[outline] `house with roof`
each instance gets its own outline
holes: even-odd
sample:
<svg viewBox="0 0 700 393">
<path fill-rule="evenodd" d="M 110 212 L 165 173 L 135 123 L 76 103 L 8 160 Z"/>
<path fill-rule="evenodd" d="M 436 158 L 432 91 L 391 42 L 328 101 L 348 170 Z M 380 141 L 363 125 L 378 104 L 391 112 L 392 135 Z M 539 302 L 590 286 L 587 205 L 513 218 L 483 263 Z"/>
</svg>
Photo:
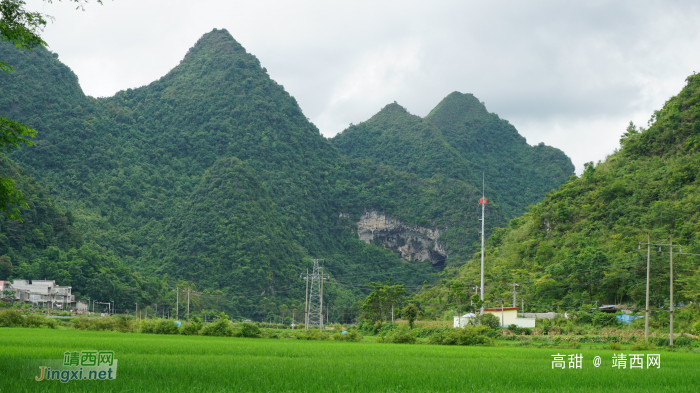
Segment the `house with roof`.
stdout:
<svg viewBox="0 0 700 393">
<path fill-rule="evenodd" d="M 16 279 L 11 282 L 3 281 L 3 290 L 15 292 L 13 296 L 15 300 L 42 305 L 47 305 L 65 308 L 73 306 L 75 302 L 75 297 L 72 293 L 72 286 L 61 286 L 56 284 L 55 280 L 30 280 Z"/>
<path fill-rule="evenodd" d="M 525 328 L 535 328 L 535 318 L 519 318 L 518 313 L 519 307 L 500 307 L 498 308 L 487 308 L 483 310 L 483 312 L 492 314 L 498 318 L 501 326 L 506 327 L 512 325 Z M 476 318 L 476 314 L 470 313 L 471 314 L 466 314 L 460 317 L 454 317 L 453 327 L 463 327 L 469 324 L 472 319 Z"/>
</svg>

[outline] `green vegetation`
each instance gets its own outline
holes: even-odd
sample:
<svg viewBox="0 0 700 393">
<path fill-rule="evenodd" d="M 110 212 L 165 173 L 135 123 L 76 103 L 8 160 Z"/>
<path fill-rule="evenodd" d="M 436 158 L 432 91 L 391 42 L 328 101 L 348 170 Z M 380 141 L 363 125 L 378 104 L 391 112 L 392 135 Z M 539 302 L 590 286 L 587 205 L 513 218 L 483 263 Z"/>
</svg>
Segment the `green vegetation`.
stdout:
<svg viewBox="0 0 700 393">
<path fill-rule="evenodd" d="M 646 246 L 638 246 L 639 242 L 646 242 L 648 232 L 653 243 L 680 244 L 684 253 L 700 254 L 700 170 L 700 77 L 692 74 L 683 90 L 653 115 L 648 129 L 638 128 L 631 123 L 621 140 L 622 147 L 601 164 L 588 163 L 581 178 L 573 177 L 557 190 L 550 192 L 542 202 L 535 205 L 522 217 L 512 220 L 507 227 L 495 231 L 488 241 L 486 260 L 487 303 L 500 305 L 500 300 L 512 298 L 510 283 L 521 283 L 520 296 L 524 296 L 526 310 L 536 310 L 544 305 L 566 309 L 589 309 L 597 303 L 614 304 L 626 303 L 643 307 L 645 296 L 646 264 Z M 686 304 L 700 301 L 700 256 L 678 255 L 674 257 L 674 301 Z M 652 247 L 650 295 L 651 303 L 660 315 L 667 315 L 670 279 L 668 247 Z M 447 276 L 442 284 L 421 296 L 424 305 L 431 303 L 434 311 L 451 308 L 439 300 L 455 279 L 467 283 L 478 282 L 479 262 L 477 256 L 471 262 Z"/>
<path fill-rule="evenodd" d="M 660 392 L 692 392 L 700 382 L 696 369 L 698 353 L 661 352 L 661 369 L 620 370 L 610 367 L 614 351 L 607 349 L 552 349 L 497 347 L 363 344 L 325 341 L 249 339 L 241 338 L 134 334 L 125 340 L 123 333 L 66 330 L 4 329 L 4 349 L 0 354 L 0 372 L 4 377 L 0 383 L 3 391 L 24 391 L 46 389 L 71 392 L 112 390 L 141 392 L 182 391 L 310 391 L 377 392 L 402 391 L 414 392 L 435 391 L 454 391 L 499 392 L 503 391 L 574 392 L 608 391 L 625 392 L 651 391 Z M 65 350 L 112 349 L 119 362 L 117 380 L 110 381 L 35 382 L 36 369 L 30 367 L 34 359 L 62 359 Z M 552 370 L 552 354 L 583 354 L 582 370 Z M 591 364 L 594 356 L 603 357 L 603 366 L 596 368 Z"/>
<path fill-rule="evenodd" d="M 344 154 L 350 157 L 363 158 L 426 178 L 440 175 L 462 181 L 481 191 L 483 171 L 486 179 L 486 191 L 489 202 L 488 208 L 497 214 L 489 219 L 503 225 L 506 220 L 521 215 L 529 205 L 540 201 L 545 193 L 559 186 L 573 174 L 574 168 L 569 158 L 559 150 L 542 144 L 530 146 L 511 124 L 486 110 L 485 106 L 472 95 L 453 92 L 442 100 L 425 119 L 409 114 L 406 109 L 395 103 L 388 105 L 367 121 L 350 127 L 330 140 Z"/>
<path fill-rule="evenodd" d="M 37 129 L 36 146 L 10 156 L 43 186 L 68 218 L 79 242 L 72 244 L 55 244 L 51 256 L 44 255 L 51 244 L 15 247 L 3 279 L 56 277 L 60 285 L 73 285 L 77 294 L 101 301 L 112 299 L 122 313 L 136 306 L 173 310 L 176 302 L 174 288 L 196 290 L 195 315 L 212 316 L 223 310 L 231 315 L 262 320 L 275 315 L 288 319 L 303 308 L 303 283 L 299 278 L 314 258 L 323 258 L 330 280 L 324 294 L 340 321 L 353 320 L 360 308 L 355 304 L 371 290 L 364 284 L 392 278 L 413 290 L 434 280 L 434 270 L 427 261 L 402 262 L 392 251 L 359 241 L 354 223 L 368 210 L 378 210 L 409 224 L 445 230 L 441 238 L 453 264 L 464 262 L 475 249 L 477 214 L 471 207 L 479 196 L 477 190 L 461 181 L 438 175 L 427 179 L 366 160 L 343 157 L 304 116 L 294 99 L 267 75 L 265 68 L 224 30 L 216 30 L 203 36 L 175 69 L 150 85 L 117 93 L 114 97 L 97 99 L 83 95 L 75 75 L 50 52 L 42 48 L 22 52 L 8 44 L 0 44 L 0 56 L 15 68 L 13 73 L 0 75 L 0 90 L 10 93 L 0 96 L 0 115 L 12 117 Z M 102 262 L 80 275 L 73 265 L 87 258 L 71 252 L 86 247 Z M 109 271 L 123 267 L 124 275 L 115 278 Z M 33 228 L 22 236 L 34 239 Z M 89 287 L 91 280 L 102 285 Z"/>
<path fill-rule="evenodd" d="M 39 46 L 32 51 L 19 51 L 10 44 L 0 44 L 0 55 L 15 71 L 0 77 L 0 89 L 13 93 L 0 96 L 0 113 L 37 129 L 36 146 L 11 155 L 47 190 L 44 203 L 60 209 L 50 217 L 66 216 L 66 225 L 53 218 L 28 221 L 23 228 L 9 220 L 2 228 L 7 237 L 3 278 L 54 278 L 62 285 L 73 285 L 76 295 L 104 301 L 114 299 L 117 310 L 130 310 L 136 302 L 171 310 L 175 304 L 174 288 L 197 290 L 194 315 L 213 316 L 222 309 L 235 316 L 265 319 L 273 315 L 288 319 L 302 310 L 303 286 L 298 278 L 309 266 L 311 258 L 324 258 L 330 280 L 325 294 L 340 320 L 351 321 L 359 312 L 358 300 L 370 292 L 367 282 L 381 282 L 391 278 L 414 290 L 434 280 L 429 262 L 404 263 L 391 251 L 358 241 L 354 224 L 366 210 L 377 210 L 410 224 L 445 230 L 440 239 L 450 256 L 449 264 L 463 264 L 475 249 L 477 213 L 472 207 L 480 193 L 468 183 L 473 180 L 462 157 L 442 139 L 440 130 L 421 119 L 396 111 L 406 123 L 395 126 L 398 133 L 405 128 L 406 148 L 416 146 L 415 154 L 387 167 L 384 163 L 341 155 L 304 116 L 294 99 L 268 76 L 264 67 L 225 31 L 216 30 L 203 36 L 171 73 L 145 87 L 123 91 L 110 98 L 85 97 L 74 74 L 51 53 Z M 503 220 L 497 203 L 491 205 L 489 229 Z M 391 126 L 391 114 L 376 127 Z M 412 161 L 419 167 L 405 167 Z M 17 167 L 8 160 L 6 166 Z"/>
</svg>

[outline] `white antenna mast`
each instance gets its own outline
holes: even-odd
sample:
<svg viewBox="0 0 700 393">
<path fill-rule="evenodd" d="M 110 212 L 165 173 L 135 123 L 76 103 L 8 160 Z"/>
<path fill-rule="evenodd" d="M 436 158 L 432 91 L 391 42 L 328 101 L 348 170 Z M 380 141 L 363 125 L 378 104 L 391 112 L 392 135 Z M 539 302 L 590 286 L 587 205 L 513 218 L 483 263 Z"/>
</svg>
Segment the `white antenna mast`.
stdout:
<svg viewBox="0 0 700 393">
<path fill-rule="evenodd" d="M 482 198 L 480 199 L 480 203 L 482 207 L 481 230 L 481 266 L 480 297 L 481 301 L 484 302 L 484 230 L 485 226 L 484 222 L 485 214 L 485 207 L 487 200 L 485 197 L 485 176 L 482 171 Z M 480 314 L 484 315 L 483 314 L 484 307 L 482 303 Z"/>
</svg>

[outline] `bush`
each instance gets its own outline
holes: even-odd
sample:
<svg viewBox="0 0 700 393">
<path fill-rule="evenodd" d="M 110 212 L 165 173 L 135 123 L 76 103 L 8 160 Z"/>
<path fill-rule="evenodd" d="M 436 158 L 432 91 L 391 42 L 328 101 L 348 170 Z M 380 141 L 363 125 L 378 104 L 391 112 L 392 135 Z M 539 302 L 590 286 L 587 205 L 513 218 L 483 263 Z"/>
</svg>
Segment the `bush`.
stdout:
<svg viewBox="0 0 700 393">
<path fill-rule="evenodd" d="M 381 338 L 381 342 L 387 343 L 408 344 L 416 344 L 416 337 L 414 333 L 409 329 L 405 327 L 399 327 L 401 328 L 394 329 L 385 335 Z"/>
<path fill-rule="evenodd" d="M 593 324 L 598 327 L 611 327 L 620 325 L 620 323 L 616 317 L 616 315 L 607 313 L 597 312 L 593 318 Z"/>
<path fill-rule="evenodd" d="M 477 317 L 470 320 L 470 324 L 478 326 L 485 326 L 494 329 L 498 328 L 500 325 L 500 319 L 494 315 L 490 313 L 485 313 L 482 315 L 478 315 Z"/>
<path fill-rule="evenodd" d="M 494 331 L 485 326 L 467 326 L 469 327 L 452 329 L 446 332 L 439 332 L 434 334 L 429 340 L 429 344 L 446 345 L 493 345 L 493 340 L 485 334 Z"/>
<path fill-rule="evenodd" d="M 691 347 L 695 341 L 696 340 L 694 340 L 688 337 L 683 336 L 679 337 L 674 337 L 674 346 L 678 346 Z"/>
<path fill-rule="evenodd" d="M 622 350 L 622 345 L 620 343 L 616 342 L 611 342 L 610 345 L 610 349 L 613 350 Z"/>
<path fill-rule="evenodd" d="M 255 338 L 260 337 L 261 333 L 261 329 L 257 325 L 250 323 L 246 322 L 242 322 L 238 330 L 238 337 L 242 337 Z"/>
<path fill-rule="evenodd" d="M 692 331 L 694 335 L 699 336 L 700 336 L 700 320 L 693 325 Z"/>
<path fill-rule="evenodd" d="M 321 340 L 325 338 L 321 331 L 317 329 L 308 329 L 310 330 L 302 329 L 298 329 L 293 331 L 293 338 L 301 340 Z"/>
<path fill-rule="evenodd" d="M 214 323 L 207 324 L 202 328 L 201 333 L 202 335 L 211 336 L 224 336 L 231 337 L 233 334 L 233 329 L 231 328 L 229 320 L 227 315 L 222 312 L 217 318 Z"/>
<path fill-rule="evenodd" d="M 119 316 L 117 317 L 106 317 L 89 319 L 84 317 L 80 317 L 73 320 L 72 324 L 75 329 L 84 330 L 102 331 L 104 330 L 124 332 L 134 332 L 138 331 L 140 327 L 138 321 L 124 316 Z"/>
<path fill-rule="evenodd" d="M 383 324 L 378 322 L 376 323 L 369 320 L 365 320 L 358 325 L 358 328 L 363 334 L 373 336 L 379 334 L 380 330 L 385 326 Z"/>
<path fill-rule="evenodd" d="M 590 313 L 583 311 L 577 314 L 575 320 L 574 318 L 574 323 L 577 325 L 591 324 L 593 322 L 593 318 Z"/>
<path fill-rule="evenodd" d="M 192 322 L 189 322 L 183 325 L 180 330 L 181 330 L 181 334 L 186 335 L 198 335 L 202 327 L 201 323 L 197 323 L 196 321 Z"/>
<path fill-rule="evenodd" d="M 141 321 L 140 326 L 140 332 L 142 333 L 146 333 L 151 334 L 155 333 L 155 328 L 157 323 L 155 319 L 150 319 L 152 320 L 145 320 Z"/>
<path fill-rule="evenodd" d="M 345 333 L 347 334 L 337 333 L 333 334 L 332 339 L 335 341 L 359 342 L 362 342 L 364 338 L 356 330 L 352 330 Z"/>
<path fill-rule="evenodd" d="M 630 350 L 636 351 L 645 350 L 652 350 L 656 349 L 656 347 L 653 343 L 653 342 L 646 343 L 643 341 L 639 341 L 630 346 Z"/>
<path fill-rule="evenodd" d="M 0 311 L 0 327 L 8 327 L 23 326 L 24 318 L 20 312 L 16 310 L 12 309 L 8 309 L 6 310 Z"/>
</svg>

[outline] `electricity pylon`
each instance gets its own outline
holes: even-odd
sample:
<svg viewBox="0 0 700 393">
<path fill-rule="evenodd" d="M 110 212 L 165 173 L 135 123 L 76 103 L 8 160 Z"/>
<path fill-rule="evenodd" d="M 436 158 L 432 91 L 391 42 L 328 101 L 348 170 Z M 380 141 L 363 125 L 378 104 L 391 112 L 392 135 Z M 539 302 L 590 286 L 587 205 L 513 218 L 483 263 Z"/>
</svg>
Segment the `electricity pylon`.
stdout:
<svg viewBox="0 0 700 393">
<path fill-rule="evenodd" d="M 318 326 L 322 331 L 323 327 L 323 268 L 318 265 L 324 260 L 318 259 L 313 259 L 314 264 L 313 271 L 310 277 L 310 291 L 308 299 L 306 329 L 309 329 L 314 326 Z"/>
</svg>

